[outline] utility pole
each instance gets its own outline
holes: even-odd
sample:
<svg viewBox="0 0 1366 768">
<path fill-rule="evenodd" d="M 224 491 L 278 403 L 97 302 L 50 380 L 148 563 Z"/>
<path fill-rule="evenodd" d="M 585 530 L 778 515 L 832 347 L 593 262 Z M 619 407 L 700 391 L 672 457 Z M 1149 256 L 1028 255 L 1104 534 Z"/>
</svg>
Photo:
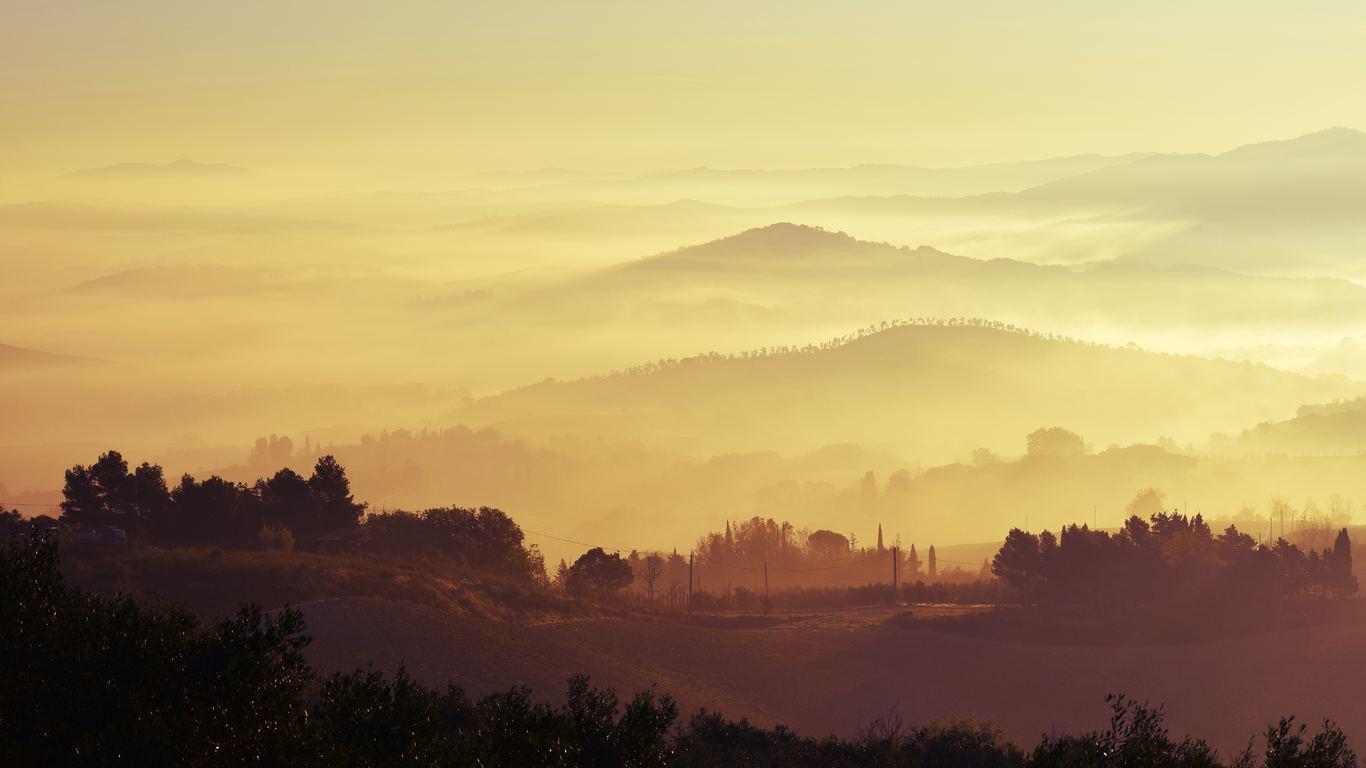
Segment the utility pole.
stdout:
<svg viewBox="0 0 1366 768">
<path fill-rule="evenodd" d="M 764 584 L 765 604 L 765 612 L 770 611 L 768 574 L 767 562 L 766 557 L 763 563 Z"/>
<path fill-rule="evenodd" d="M 693 594 L 693 562 L 694 554 L 690 552 L 689 559 L 689 573 L 688 596 L 688 611 L 691 612 L 693 602 L 692 598 Z"/>
<path fill-rule="evenodd" d="M 899 546 L 894 546 L 891 551 L 892 555 L 892 582 L 893 590 L 892 595 L 894 604 L 898 602 L 899 574 Z"/>
</svg>

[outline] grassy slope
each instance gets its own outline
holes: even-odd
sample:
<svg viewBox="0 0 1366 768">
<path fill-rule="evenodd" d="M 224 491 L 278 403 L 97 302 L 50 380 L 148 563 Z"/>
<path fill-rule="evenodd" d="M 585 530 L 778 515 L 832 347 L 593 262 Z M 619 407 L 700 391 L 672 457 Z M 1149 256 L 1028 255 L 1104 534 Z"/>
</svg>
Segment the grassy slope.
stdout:
<svg viewBox="0 0 1366 768">
<path fill-rule="evenodd" d="M 1288 712 L 1310 721 L 1329 716 L 1345 724 L 1357 744 L 1366 740 L 1366 710 L 1353 669 L 1366 642 L 1366 622 L 1359 611 L 1311 626 L 1199 642 L 1085 643 L 1055 637 L 1046 642 L 1003 639 L 999 626 L 958 625 L 954 632 L 934 622 L 940 610 L 919 606 L 909 620 L 903 609 L 885 608 L 747 618 L 689 617 L 671 619 L 634 612 L 589 609 L 562 598 L 455 571 L 434 576 L 432 563 L 397 564 L 350 556 L 145 549 L 114 553 L 68 548 L 63 566 L 76 582 L 88 587 L 156 592 L 212 616 L 231 610 L 239 597 L 275 607 L 288 602 L 302 605 L 313 637 L 312 662 L 323 670 L 370 664 L 392 670 L 402 663 L 427 683 L 457 682 L 477 694 L 525 683 L 544 696 L 557 696 L 568 674 L 587 671 L 598 682 L 629 692 L 654 685 L 679 697 L 685 711 L 702 706 L 813 732 L 852 732 L 861 724 L 894 710 L 909 722 L 964 714 L 996 721 L 1025 744 L 1051 728 L 1074 730 L 1103 725 L 1103 695 L 1113 691 L 1167 703 L 1173 732 L 1197 731 L 1225 750 L 1237 750 L 1268 721 Z"/>
</svg>

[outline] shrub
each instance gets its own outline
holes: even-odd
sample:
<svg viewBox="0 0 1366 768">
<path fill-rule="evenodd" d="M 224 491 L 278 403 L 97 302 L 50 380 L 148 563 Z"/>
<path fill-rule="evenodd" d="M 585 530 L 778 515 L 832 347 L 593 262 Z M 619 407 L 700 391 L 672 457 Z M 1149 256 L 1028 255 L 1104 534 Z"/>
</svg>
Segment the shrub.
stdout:
<svg viewBox="0 0 1366 768">
<path fill-rule="evenodd" d="M 286 527 L 267 524 L 263 526 L 258 534 L 258 540 L 263 548 L 276 550 L 288 553 L 293 551 L 295 540 L 292 532 Z"/>
</svg>

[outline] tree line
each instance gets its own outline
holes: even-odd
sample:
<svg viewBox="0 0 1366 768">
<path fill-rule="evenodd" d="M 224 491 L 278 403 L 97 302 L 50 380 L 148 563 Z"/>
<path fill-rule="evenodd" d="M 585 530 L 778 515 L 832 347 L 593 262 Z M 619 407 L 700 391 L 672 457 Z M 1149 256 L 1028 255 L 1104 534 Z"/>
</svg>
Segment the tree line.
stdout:
<svg viewBox="0 0 1366 768">
<path fill-rule="evenodd" d="M 200 481 L 187 473 L 174 488 L 168 488 L 162 467 L 145 462 L 132 469 L 119 451 L 108 451 L 89 466 L 77 465 L 66 471 L 60 520 L 73 527 L 96 529 L 115 526 L 138 538 L 159 544 L 229 546 L 256 541 L 264 528 L 287 529 L 294 538 L 318 539 L 349 532 L 359 524 L 366 507 L 354 500 L 344 468 L 330 455 L 319 458 L 310 477 L 305 478 L 287 467 L 251 485 L 230 482 L 216 476 Z"/>
<path fill-rule="evenodd" d="M 319 457 L 309 478 L 285 468 L 252 484 L 230 482 L 214 475 L 200 481 L 187 473 L 174 488 L 168 487 L 161 466 L 144 462 L 133 469 L 118 451 L 108 451 L 89 466 L 77 465 L 66 472 L 60 519 L 37 522 L 43 527 L 60 526 L 69 532 L 118 528 L 136 541 L 162 546 L 292 548 L 297 544 L 310 548 L 408 557 L 431 556 L 531 583 L 545 583 L 544 559 L 534 545 L 527 546 L 522 528 L 500 509 L 441 507 L 414 512 L 398 511 L 366 514 L 366 505 L 354 500 L 345 470 L 331 454 Z M 19 529 L 17 513 L 11 528 Z"/>
<path fill-rule="evenodd" d="M 1060 607 L 1081 607 L 1090 610 L 1124 611 L 1143 606 L 1198 607 L 1216 604 L 1241 607 L 1256 601 L 1354 596 L 1359 588 L 1352 567 L 1351 541 L 1346 527 L 1339 531 L 1331 548 L 1306 552 L 1282 538 L 1271 544 L 1261 544 L 1231 524 L 1217 537 L 1199 513 L 1192 517 L 1173 511 L 1155 513 L 1147 519 L 1132 514 L 1114 534 L 1075 524 L 1063 527 L 1058 536 L 1046 530 L 1036 534 L 1013 528 L 992 562 L 992 573 L 1016 589 L 1021 601 Z"/>
<path fill-rule="evenodd" d="M 703 710 L 684 720 L 670 696 L 646 690 L 623 703 L 612 690 L 595 688 L 583 676 L 571 678 L 562 706 L 539 702 L 527 688 L 517 688 L 475 699 L 453 684 L 443 689 L 427 687 L 401 669 L 391 677 L 371 669 L 320 676 L 304 659 L 309 639 L 300 613 L 292 609 L 269 615 L 249 605 L 227 620 L 207 626 L 182 608 L 146 606 L 129 597 L 103 598 L 78 591 L 62 581 L 55 544 L 37 537 L 8 540 L 0 553 L 0 715 L 0 765 L 407 766 L 706 768 L 777 766 L 796 768 L 1072 768 L 1083 766 L 1350 768 L 1357 760 L 1341 730 L 1329 723 L 1313 734 L 1287 717 L 1265 731 L 1260 756 L 1249 750 L 1225 760 L 1199 738 L 1172 739 L 1164 726 L 1161 709 L 1120 697 L 1110 699 L 1112 715 L 1108 729 L 1072 735 L 1048 734 L 1028 752 L 991 725 L 958 720 L 945 725 L 906 726 L 892 718 L 878 721 L 854 738 L 811 738 L 782 727 L 768 729 Z"/>
<path fill-rule="evenodd" d="M 583 380 L 600 380 L 622 376 L 640 376 L 698 364 L 789 355 L 807 354 L 836 349 L 880 332 L 895 328 L 929 328 L 960 327 L 984 329 L 1007 333 L 1025 338 L 1052 341 L 1091 348 L 1114 349 L 1113 345 L 1071 337 L 1056 333 L 1035 331 L 1027 328 L 989 319 L 972 317 L 935 318 L 930 317 L 889 319 L 862 327 L 850 333 L 834 337 L 826 341 L 798 346 L 792 345 L 765 346 L 733 353 L 709 352 L 682 358 L 662 358 L 658 360 L 590 376 Z"/>
</svg>

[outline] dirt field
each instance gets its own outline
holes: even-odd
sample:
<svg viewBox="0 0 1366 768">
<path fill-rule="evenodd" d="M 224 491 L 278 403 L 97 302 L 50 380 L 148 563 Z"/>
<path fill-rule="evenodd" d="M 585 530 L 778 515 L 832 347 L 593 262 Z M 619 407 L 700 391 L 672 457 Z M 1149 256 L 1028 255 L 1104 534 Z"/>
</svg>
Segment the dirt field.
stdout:
<svg viewBox="0 0 1366 768">
<path fill-rule="evenodd" d="M 1269 723 L 1290 712 L 1313 724 L 1327 716 L 1345 725 L 1357 745 L 1366 745 L 1365 621 L 1207 642 L 1172 645 L 1110 645 L 1034 644 L 961 636 L 921 628 L 900 618 L 898 609 L 856 610 L 822 615 L 676 620 L 641 618 L 587 618 L 523 625 L 445 616 L 417 606 L 365 599 L 342 599 L 305 606 L 315 641 L 312 658 L 322 667 L 350 667 L 370 660 L 387 669 L 405 660 L 410 671 L 430 683 L 457 681 L 474 694 L 522 683 L 540 692 L 559 692 L 567 675 L 581 671 L 626 693 L 653 685 L 675 695 L 687 713 L 701 705 L 768 724 L 783 723 L 805 732 L 850 734 L 872 719 L 894 711 L 908 722 L 963 716 L 993 720 L 1028 746 L 1043 732 L 1103 727 L 1109 716 L 1103 698 L 1110 691 L 1166 703 L 1172 732 L 1200 734 L 1226 752 L 1240 750 Z"/>
</svg>

